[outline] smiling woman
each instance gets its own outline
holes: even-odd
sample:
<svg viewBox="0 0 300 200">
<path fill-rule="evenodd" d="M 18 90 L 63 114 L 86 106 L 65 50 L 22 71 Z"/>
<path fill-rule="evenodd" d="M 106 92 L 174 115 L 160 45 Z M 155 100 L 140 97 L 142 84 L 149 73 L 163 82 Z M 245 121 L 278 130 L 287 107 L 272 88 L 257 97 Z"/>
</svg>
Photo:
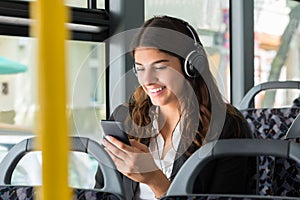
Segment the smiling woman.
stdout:
<svg viewBox="0 0 300 200">
<path fill-rule="evenodd" d="M 69 20 L 64 27 L 71 32 L 65 44 L 68 53 L 66 57 L 66 93 L 67 97 L 66 112 L 70 125 L 68 134 L 87 137 L 103 144 L 122 176 L 128 199 L 153 199 L 164 194 L 178 176 L 178 172 L 192 155 L 206 143 L 220 139 L 250 137 L 248 126 L 243 117 L 235 107 L 239 105 L 247 91 L 258 83 L 276 81 L 298 81 L 300 76 L 299 57 L 299 0 L 257 0 L 241 1 L 219 0 L 191 0 L 187 1 L 173 0 L 64 0 L 62 4 L 71 10 Z M 35 21 L 29 17 L 33 14 L 40 15 L 29 6 L 41 0 L 0 0 L 0 55 L 29 67 L 25 73 L 9 74 L 0 70 L 0 141 L 8 150 L 25 136 L 29 137 L 35 134 L 34 128 L 40 120 L 38 113 L 41 109 L 37 101 L 38 88 L 46 92 L 53 91 L 53 97 L 47 99 L 53 102 L 63 96 L 56 88 L 63 88 L 61 84 L 54 88 L 58 81 L 53 81 L 47 89 L 43 89 L 37 79 L 43 79 L 37 72 L 43 66 L 35 61 L 41 50 L 36 48 L 39 44 L 30 28 Z M 248 158 L 229 157 L 211 162 L 196 178 L 195 193 L 235 193 L 246 194 L 250 187 L 245 186 L 251 162 Z M 253 101 L 253 106 L 270 108 L 288 106 L 299 94 L 298 90 L 282 90 L 261 92 Z M 121 122 L 130 139 L 130 147 L 111 137 L 103 139 L 104 131 L 100 121 L 109 119 Z M 101 187 L 103 182 L 100 168 L 95 179 L 84 181 L 70 173 L 70 185 L 84 186 L 86 184 Z M 71 167 L 80 170 L 80 178 L 94 177 L 97 166 L 89 165 L 93 170 L 81 168 L 74 162 Z M 58 56 L 50 60 L 54 63 L 46 70 L 55 70 L 51 82 L 61 74 L 56 68 Z M 1 123 L 15 127 L 29 128 L 30 132 L 25 135 L 15 129 L 8 131 Z M 17 184 L 26 175 L 19 170 L 15 180 Z M 58 38 L 51 38 L 60 31 L 55 30 L 45 41 L 58 41 Z M 59 123 L 51 122 L 51 128 L 60 127 Z M 58 52 L 63 48 L 46 48 Z M 29 160 L 28 169 L 34 171 Z M 52 13 L 50 21 L 58 16 Z M 55 120 L 62 116 L 55 113 Z M 54 137 L 55 143 L 62 141 Z M 58 21 L 50 24 L 56 27 Z M 50 115 L 55 106 L 46 115 Z"/>
<path fill-rule="evenodd" d="M 209 141 L 228 138 L 250 138 L 250 131 L 244 117 L 231 105 L 224 102 L 210 71 L 205 51 L 194 29 L 186 22 L 180 19 L 168 16 L 153 17 L 145 22 L 132 41 L 132 54 L 135 63 L 134 68 L 140 86 L 133 92 L 128 105 L 121 105 L 115 109 L 110 119 L 122 122 L 125 131 L 131 139 L 131 146 L 125 144 L 113 137 L 106 137 L 102 142 L 106 150 L 115 163 L 117 168 L 123 176 L 128 199 L 155 199 L 164 195 L 182 165 L 196 150 Z M 249 168 L 251 164 L 249 158 L 225 158 L 210 164 L 197 178 L 196 193 L 248 193 L 247 186 Z M 103 178 L 99 168 L 96 178 L 96 187 L 101 187 Z M 219 180 L 211 178 L 217 176 Z M 230 181 L 231 185 L 227 186 Z M 229 166 L 231 170 L 227 170 Z"/>
</svg>

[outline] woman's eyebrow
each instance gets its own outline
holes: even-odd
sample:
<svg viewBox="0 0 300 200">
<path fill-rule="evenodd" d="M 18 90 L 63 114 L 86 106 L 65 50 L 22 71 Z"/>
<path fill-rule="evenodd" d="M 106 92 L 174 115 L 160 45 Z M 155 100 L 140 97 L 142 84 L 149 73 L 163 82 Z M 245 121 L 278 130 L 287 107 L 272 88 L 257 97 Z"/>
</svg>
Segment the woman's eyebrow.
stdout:
<svg viewBox="0 0 300 200">
<path fill-rule="evenodd" d="M 151 65 L 157 64 L 165 62 L 170 62 L 170 61 L 166 59 L 161 59 L 163 60 L 154 61 L 156 62 L 151 63 Z M 135 62 L 136 65 L 143 65 L 141 63 Z"/>
</svg>

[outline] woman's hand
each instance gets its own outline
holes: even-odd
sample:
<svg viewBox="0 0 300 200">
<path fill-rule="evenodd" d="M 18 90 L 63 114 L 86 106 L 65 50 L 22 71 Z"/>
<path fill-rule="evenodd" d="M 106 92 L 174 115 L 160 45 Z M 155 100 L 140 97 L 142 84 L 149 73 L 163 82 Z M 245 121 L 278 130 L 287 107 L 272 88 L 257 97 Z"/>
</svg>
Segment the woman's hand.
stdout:
<svg viewBox="0 0 300 200">
<path fill-rule="evenodd" d="M 138 142 L 134 140 L 130 140 L 131 146 L 125 144 L 115 138 L 110 136 L 106 136 L 102 143 L 104 145 L 105 149 L 108 153 L 114 162 L 118 170 L 122 173 L 135 181 L 144 183 L 147 182 L 153 172 L 159 170 L 153 159 L 153 158 L 147 146 Z"/>
<path fill-rule="evenodd" d="M 170 184 L 169 180 L 167 178 L 160 169 L 156 165 L 152 156 L 147 146 L 138 142 L 135 140 L 130 140 L 131 146 L 125 144 L 111 136 L 106 136 L 102 143 L 110 156 L 114 162 L 117 168 L 120 172 L 134 181 L 144 183 L 148 185 L 152 190 L 156 196 L 160 196 L 166 192 Z"/>
</svg>

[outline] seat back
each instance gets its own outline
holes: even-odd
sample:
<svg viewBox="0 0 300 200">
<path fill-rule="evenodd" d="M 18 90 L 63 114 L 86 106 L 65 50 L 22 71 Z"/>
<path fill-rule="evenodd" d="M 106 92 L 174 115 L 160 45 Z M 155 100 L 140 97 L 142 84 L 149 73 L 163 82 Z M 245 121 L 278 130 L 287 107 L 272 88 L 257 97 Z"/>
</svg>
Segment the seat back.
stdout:
<svg viewBox="0 0 300 200">
<path fill-rule="evenodd" d="M 123 187 L 122 182 L 120 175 L 117 171 L 113 162 L 102 146 L 98 143 L 90 139 L 82 137 L 70 137 L 71 141 L 71 147 L 70 151 L 84 152 L 95 158 L 99 165 L 102 171 L 104 178 L 104 187 L 96 190 L 80 189 L 74 188 L 75 194 L 74 199 L 91 199 L 89 198 L 84 198 L 82 197 L 95 196 L 99 196 L 95 199 L 109 198 L 114 199 L 125 199 L 125 191 Z M 36 138 L 28 138 L 15 145 L 7 154 L 3 159 L 0 165 L 0 185 L 2 185 L 0 188 L 0 197 L 3 199 L 11 199 L 10 197 L 15 194 L 23 195 L 35 196 L 36 188 L 32 186 L 14 186 L 10 185 L 13 171 L 20 160 L 23 156 L 32 151 L 39 151 L 35 147 L 35 142 Z"/>
<path fill-rule="evenodd" d="M 194 199 L 193 188 L 197 175 L 204 167 L 207 163 L 214 159 L 222 157 L 231 156 L 249 156 L 270 155 L 280 157 L 289 158 L 294 160 L 300 165 L 300 146 L 295 143 L 289 141 L 281 140 L 271 140 L 249 139 L 227 139 L 211 142 L 206 144 L 197 150 L 184 164 L 176 176 L 171 184 L 169 189 L 166 195 L 163 199 L 168 199 L 176 197 L 176 199 L 181 199 L 182 196 L 184 200 L 185 199 Z M 241 196 L 238 197 L 241 199 Z M 246 196 L 248 195 L 241 195 Z"/>
<path fill-rule="evenodd" d="M 242 114 L 246 119 L 252 131 L 254 138 L 262 139 L 285 140 L 286 136 L 288 130 L 297 116 L 300 112 L 300 107 L 288 107 L 286 108 L 269 108 L 251 109 L 241 110 Z M 262 195 L 272 195 L 278 193 L 274 190 L 277 190 L 274 184 L 275 158 L 276 157 L 267 155 L 268 156 L 258 156 L 258 168 L 259 174 L 258 189 L 258 193 Z M 299 175 L 293 175 L 296 179 Z M 293 191 L 295 189 L 289 188 Z"/>
<path fill-rule="evenodd" d="M 300 197 L 300 165 L 293 160 L 289 159 L 278 158 L 275 160 L 274 179 L 274 192 L 276 195 L 295 196 Z M 296 143 L 300 145 L 300 114 L 297 115 L 299 116 L 297 116 L 288 130 L 285 137 L 285 140 L 291 141 Z"/>
<path fill-rule="evenodd" d="M 293 101 L 293 105 L 288 107 L 278 108 L 251 108 L 251 104 L 258 93 L 265 90 L 274 89 L 300 89 L 300 81 L 274 81 L 260 84 L 250 89 L 244 97 L 240 103 L 239 108 L 242 113 L 246 119 L 253 133 L 253 138 L 264 139 L 284 140 L 287 132 L 294 120 L 300 112 L 300 108 L 299 103 L 300 97 Z M 262 195 L 269 195 L 278 194 L 277 189 L 279 186 L 274 185 L 275 168 L 275 164 L 276 158 L 273 156 L 258 156 L 258 170 L 259 174 L 258 189 L 258 193 Z M 293 175 L 296 179 L 299 175 Z M 294 190 L 291 187 L 290 190 Z M 284 160 L 283 158 L 280 160 Z"/>
<path fill-rule="evenodd" d="M 3 200 L 25 200 L 42 199 L 40 198 L 39 197 L 39 193 L 40 187 L 38 186 L 32 187 L 34 186 L 28 186 L 7 185 L 3 186 L 0 186 L 0 199 Z M 117 195 L 112 193 L 100 191 L 101 190 L 83 189 L 73 188 L 73 191 L 72 200 L 91 200 L 95 199 L 96 200 L 120 200 L 120 197 Z"/>
</svg>

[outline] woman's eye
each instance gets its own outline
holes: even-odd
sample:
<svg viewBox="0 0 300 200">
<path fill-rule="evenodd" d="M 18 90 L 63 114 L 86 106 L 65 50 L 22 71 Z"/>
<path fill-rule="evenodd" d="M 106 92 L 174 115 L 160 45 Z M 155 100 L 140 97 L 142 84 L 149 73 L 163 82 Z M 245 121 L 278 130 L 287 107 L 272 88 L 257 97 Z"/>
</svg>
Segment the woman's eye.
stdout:
<svg viewBox="0 0 300 200">
<path fill-rule="evenodd" d="M 137 72 L 140 71 L 144 71 L 145 69 L 146 68 L 140 65 L 135 65 L 135 68 Z"/>
<path fill-rule="evenodd" d="M 144 68 L 138 67 L 137 66 L 136 71 L 144 71 Z"/>
<path fill-rule="evenodd" d="M 153 66 L 149 66 L 149 70 L 162 70 L 167 68 L 169 66 L 165 65 L 151 65 Z M 137 65 L 136 63 L 135 67 L 135 71 L 137 72 L 141 72 L 145 71 L 147 67 L 146 67 L 142 65 Z"/>
<path fill-rule="evenodd" d="M 159 66 L 155 66 L 154 68 L 158 70 L 165 69 L 168 67 L 165 65 L 161 65 Z"/>
</svg>

